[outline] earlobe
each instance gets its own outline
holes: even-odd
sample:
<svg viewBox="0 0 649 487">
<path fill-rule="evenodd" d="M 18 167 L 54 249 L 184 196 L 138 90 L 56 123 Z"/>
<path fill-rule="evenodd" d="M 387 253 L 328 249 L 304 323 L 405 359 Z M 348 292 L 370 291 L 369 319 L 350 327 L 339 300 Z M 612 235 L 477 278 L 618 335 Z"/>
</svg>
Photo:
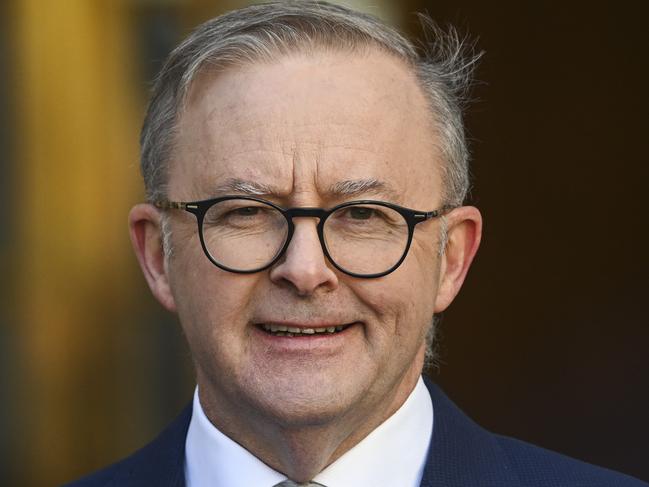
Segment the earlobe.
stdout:
<svg viewBox="0 0 649 487">
<path fill-rule="evenodd" d="M 138 204 L 132 208 L 129 214 L 129 229 L 132 245 L 144 276 L 155 298 L 169 311 L 176 312 L 176 306 L 171 290 L 162 243 L 161 230 L 161 215 L 159 210 L 150 204 Z"/>
<path fill-rule="evenodd" d="M 444 311 L 451 303 L 460 290 L 480 243 L 482 231 L 482 218 L 478 209 L 470 206 L 465 206 L 456 209 L 447 216 L 447 226 L 448 238 L 440 269 L 440 282 L 435 303 L 435 314 Z"/>
</svg>

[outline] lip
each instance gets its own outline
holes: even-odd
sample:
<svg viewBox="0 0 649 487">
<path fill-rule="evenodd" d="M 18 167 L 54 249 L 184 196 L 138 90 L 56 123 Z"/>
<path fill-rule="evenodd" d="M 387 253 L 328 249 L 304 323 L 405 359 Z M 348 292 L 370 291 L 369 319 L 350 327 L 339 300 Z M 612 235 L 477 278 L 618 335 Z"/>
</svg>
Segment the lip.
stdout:
<svg viewBox="0 0 649 487">
<path fill-rule="evenodd" d="M 267 320 L 261 319 L 255 321 L 254 325 L 259 326 L 263 324 L 291 327 L 303 329 L 310 328 L 322 328 L 340 326 L 346 326 L 355 323 L 355 321 L 333 320 L 311 320 L 307 322 L 305 321 L 277 320 Z"/>
<path fill-rule="evenodd" d="M 272 320 L 268 321 L 262 321 L 254 324 L 261 329 L 266 325 L 280 328 L 280 331 L 284 331 L 301 333 L 301 330 L 321 330 L 334 328 L 337 332 L 344 331 L 339 329 L 344 326 L 345 328 L 354 323 L 355 322 L 324 321 L 324 320 L 305 322 L 281 321 L 275 321 Z"/>
<path fill-rule="evenodd" d="M 326 354 L 334 353 L 347 343 L 352 335 L 363 325 L 359 322 L 342 322 L 320 321 L 300 322 L 270 321 L 254 322 L 253 330 L 256 338 L 262 341 L 267 350 L 271 350 L 282 353 L 289 353 Z M 262 324 L 281 326 L 289 328 L 308 329 L 344 326 L 343 330 L 333 333 L 325 333 L 302 334 L 298 336 L 280 336 L 271 334 L 263 329 Z"/>
</svg>

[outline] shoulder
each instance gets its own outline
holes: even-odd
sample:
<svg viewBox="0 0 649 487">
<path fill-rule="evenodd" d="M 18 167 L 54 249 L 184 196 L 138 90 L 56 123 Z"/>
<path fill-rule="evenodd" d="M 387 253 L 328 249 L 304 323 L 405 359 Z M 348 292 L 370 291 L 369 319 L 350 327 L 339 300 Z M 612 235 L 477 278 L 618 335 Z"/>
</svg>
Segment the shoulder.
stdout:
<svg viewBox="0 0 649 487">
<path fill-rule="evenodd" d="M 580 487 L 648 487 L 647 483 L 620 473 L 580 461 L 552 451 L 511 438 L 497 435 L 493 435 L 505 455 L 512 470 L 516 471 L 522 485 L 529 487 L 565 487 L 569 486 Z"/>
<path fill-rule="evenodd" d="M 145 485 L 170 486 L 184 486 L 184 461 L 185 441 L 187 430 L 191 417 L 191 405 L 188 405 L 181 413 L 155 440 L 126 458 L 104 469 L 64 486 L 65 487 L 121 487 Z"/>
<path fill-rule="evenodd" d="M 141 458 L 144 452 L 150 445 L 122 460 L 101 470 L 65 485 L 62 487 L 102 487 L 106 486 L 119 485 L 118 478 L 128 477 L 130 471 L 142 462 Z"/>
<path fill-rule="evenodd" d="M 462 487 L 468 485 L 498 487 L 649 487 L 649 484 L 617 472 L 585 463 L 525 442 L 491 433 L 479 426 L 468 417 L 431 381 L 425 380 L 433 402 L 434 416 L 433 437 L 422 483 L 423 487 Z"/>
</svg>

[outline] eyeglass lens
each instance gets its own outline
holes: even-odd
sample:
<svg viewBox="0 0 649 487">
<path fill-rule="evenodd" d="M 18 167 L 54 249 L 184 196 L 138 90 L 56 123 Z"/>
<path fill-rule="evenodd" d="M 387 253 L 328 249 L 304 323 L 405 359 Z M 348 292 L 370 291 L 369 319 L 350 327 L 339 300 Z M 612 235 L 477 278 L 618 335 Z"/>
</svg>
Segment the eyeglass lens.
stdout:
<svg viewBox="0 0 649 487">
<path fill-rule="evenodd" d="M 248 271 L 262 268 L 274 260 L 285 244 L 288 234 L 288 222 L 279 210 L 262 202 L 245 199 L 231 199 L 219 202 L 210 207 L 204 217 L 202 229 L 205 245 L 211 257 L 220 264 L 233 270 Z M 330 257 L 338 266 L 351 273 L 368 275 L 385 272 L 397 263 L 406 249 L 409 232 L 407 223 L 402 215 L 395 210 L 381 205 L 359 204 L 339 208 L 326 219 L 323 229 L 325 244 Z"/>
</svg>

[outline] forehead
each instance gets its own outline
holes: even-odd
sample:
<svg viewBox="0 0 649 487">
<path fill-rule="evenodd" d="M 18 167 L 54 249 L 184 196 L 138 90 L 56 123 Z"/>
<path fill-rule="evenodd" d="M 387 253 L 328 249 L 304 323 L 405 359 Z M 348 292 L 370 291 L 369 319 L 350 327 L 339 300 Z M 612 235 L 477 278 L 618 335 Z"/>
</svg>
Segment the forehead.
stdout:
<svg viewBox="0 0 649 487">
<path fill-rule="evenodd" d="M 376 51 L 361 54 L 335 52 L 287 55 L 273 61 L 229 68 L 218 72 L 203 71 L 191 87 L 185 109 L 180 118 L 174 154 L 170 170 L 170 196 L 188 198 L 213 197 L 213 190 L 229 180 L 253 181 L 272 188 L 281 198 L 304 192 L 322 195 L 343 181 L 366 180 L 380 181 L 393 195 L 408 192 L 414 197 L 439 194 L 439 152 L 435 143 L 432 117 L 425 98 L 410 69 L 392 56 Z"/>
</svg>

